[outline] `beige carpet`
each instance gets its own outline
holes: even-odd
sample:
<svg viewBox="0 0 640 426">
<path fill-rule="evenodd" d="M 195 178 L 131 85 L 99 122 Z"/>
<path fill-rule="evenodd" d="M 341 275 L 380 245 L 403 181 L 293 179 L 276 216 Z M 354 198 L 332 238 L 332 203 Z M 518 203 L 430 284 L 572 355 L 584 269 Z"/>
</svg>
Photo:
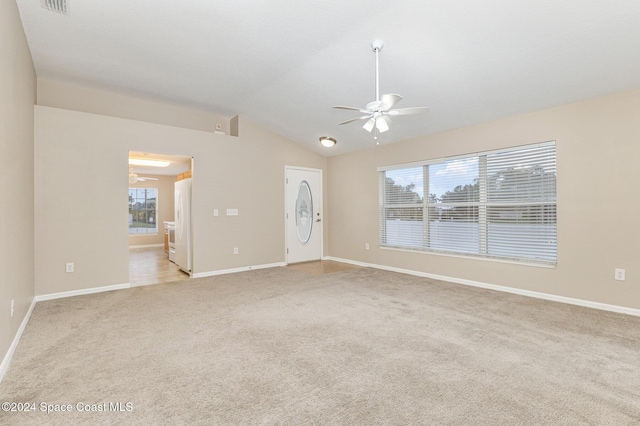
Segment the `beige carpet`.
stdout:
<svg viewBox="0 0 640 426">
<path fill-rule="evenodd" d="M 0 401 L 35 403 L 36 413 L 0 412 L 0 424 L 272 424 L 295 425 L 324 424 L 447 424 L 451 425 L 544 424 L 630 425 L 640 423 L 640 318 L 538 300 L 366 268 L 320 275 L 283 268 L 277 268 L 38 303 L 0 389 Z M 42 404 L 70 404 L 72 412 L 41 413 Z M 108 412 L 78 412 L 78 403 L 102 407 Z"/>
</svg>

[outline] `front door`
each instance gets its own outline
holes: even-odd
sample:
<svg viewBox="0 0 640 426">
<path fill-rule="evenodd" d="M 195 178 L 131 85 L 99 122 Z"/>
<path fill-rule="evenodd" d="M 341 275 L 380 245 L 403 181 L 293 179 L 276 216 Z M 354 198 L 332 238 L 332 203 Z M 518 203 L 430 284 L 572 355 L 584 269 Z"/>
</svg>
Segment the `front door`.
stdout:
<svg viewBox="0 0 640 426">
<path fill-rule="evenodd" d="M 322 256 L 322 193 L 321 189 L 322 179 L 322 170 L 313 169 L 286 167 L 286 240 L 287 244 L 286 255 L 286 263 L 295 263 L 316 260 L 320 260 Z"/>
</svg>

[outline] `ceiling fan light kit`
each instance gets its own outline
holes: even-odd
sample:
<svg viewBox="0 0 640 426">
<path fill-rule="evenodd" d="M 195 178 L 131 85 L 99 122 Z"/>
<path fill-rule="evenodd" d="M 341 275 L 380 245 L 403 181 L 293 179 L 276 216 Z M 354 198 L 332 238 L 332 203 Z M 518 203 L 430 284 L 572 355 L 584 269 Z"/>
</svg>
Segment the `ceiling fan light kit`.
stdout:
<svg viewBox="0 0 640 426">
<path fill-rule="evenodd" d="M 360 108 L 345 106 L 334 106 L 334 108 L 361 112 L 365 115 L 341 122 L 339 125 L 350 123 L 359 120 L 367 120 L 363 126 L 364 129 L 369 132 L 374 132 L 374 139 L 378 139 L 378 134 L 386 132 L 390 129 L 391 120 L 389 116 L 410 115 L 428 112 L 429 107 L 416 107 L 396 109 L 390 109 L 396 104 L 404 98 L 400 95 L 396 94 L 384 94 L 380 97 L 379 86 L 379 54 L 385 44 L 381 40 L 377 39 L 372 42 L 371 47 L 375 55 L 375 90 L 376 100 L 368 103 L 364 108 Z"/>
<path fill-rule="evenodd" d="M 336 139 L 330 137 L 324 136 L 322 137 L 319 138 L 319 139 L 322 145 L 328 148 L 332 147 L 337 143 Z"/>
</svg>

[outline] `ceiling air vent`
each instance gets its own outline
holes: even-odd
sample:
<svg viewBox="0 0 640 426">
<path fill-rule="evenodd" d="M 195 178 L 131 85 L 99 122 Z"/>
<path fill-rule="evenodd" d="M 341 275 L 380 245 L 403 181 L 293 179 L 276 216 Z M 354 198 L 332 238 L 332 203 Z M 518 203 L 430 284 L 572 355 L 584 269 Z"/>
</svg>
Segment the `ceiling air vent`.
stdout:
<svg viewBox="0 0 640 426">
<path fill-rule="evenodd" d="M 64 15 L 68 15 L 68 0 L 41 0 L 43 7 L 50 10 Z"/>
</svg>

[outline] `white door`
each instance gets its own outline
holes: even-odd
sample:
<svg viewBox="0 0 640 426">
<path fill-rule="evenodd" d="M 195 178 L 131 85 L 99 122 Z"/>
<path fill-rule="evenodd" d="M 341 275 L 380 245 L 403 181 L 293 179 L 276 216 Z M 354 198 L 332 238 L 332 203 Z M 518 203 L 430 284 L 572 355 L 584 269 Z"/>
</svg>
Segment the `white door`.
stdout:
<svg viewBox="0 0 640 426">
<path fill-rule="evenodd" d="M 286 255 L 286 263 L 295 263 L 316 260 L 320 260 L 322 256 L 322 186 L 322 170 L 286 167 L 286 191 L 285 195 L 286 205 L 286 240 L 287 244 Z"/>
</svg>

